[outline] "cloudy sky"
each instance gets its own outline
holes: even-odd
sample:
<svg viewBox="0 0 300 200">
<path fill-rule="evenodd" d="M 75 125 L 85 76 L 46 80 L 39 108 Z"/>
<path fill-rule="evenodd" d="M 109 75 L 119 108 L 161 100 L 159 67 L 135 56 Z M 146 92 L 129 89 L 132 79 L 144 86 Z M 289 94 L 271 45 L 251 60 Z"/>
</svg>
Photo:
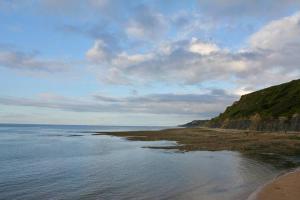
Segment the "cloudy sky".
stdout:
<svg viewBox="0 0 300 200">
<path fill-rule="evenodd" d="M 0 123 L 42 123 L 65 124 L 134 125 L 176 125 L 195 119 L 205 119 L 215 116 L 243 94 L 272 85 L 300 78 L 300 0 L 139 0 L 0 0 Z"/>
</svg>

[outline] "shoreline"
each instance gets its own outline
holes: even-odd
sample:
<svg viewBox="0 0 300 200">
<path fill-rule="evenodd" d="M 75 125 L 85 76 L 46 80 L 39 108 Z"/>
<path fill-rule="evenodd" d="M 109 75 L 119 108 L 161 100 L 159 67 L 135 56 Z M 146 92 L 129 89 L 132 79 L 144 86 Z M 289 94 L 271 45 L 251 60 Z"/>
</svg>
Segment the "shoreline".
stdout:
<svg viewBox="0 0 300 200">
<path fill-rule="evenodd" d="M 159 141 L 163 140 L 176 142 L 176 144 L 168 146 L 145 146 L 145 148 L 178 150 L 182 152 L 195 151 L 220 151 L 224 150 L 240 152 L 246 156 L 268 163 L 283 169 L 291 169 L 300 166 L 300 161 L 294 158 L 300 155 L 300 133 L 263 132 L 239 130 L 205 128 L 177 128 L 154 131 L 133 131 L 111 132 L 96 132 L 92 135 L 107 135 L 121 137 L 131 141 Z"/>
<path fill-rule="evenodd" d="M 283 170 L 284 171 L 273 179 L 263 185 L 258 187 L 246 200 L 295 200 L 300 198 L 300 168 L 296 168 L 300 165 L 299 159 L 292 160 L 300 156 L 300 133 L 294 132 L 285 133 L 279 132 L 264 132 L 224 129 L 200 128 L 175 128 L 156 131 L 135 131 L 113 132 L 99 132 L 92 135 L 107 135 L 121 137 L 131 141 L 161 141 L 159 140 L 175 141 L 177 145 L 169 146 L 146 146 L 145 148 L 178 150 L 183 152 L 194 151 L 219 151 L 226 150 L 239 152 L 253 159 L 256 159 Z M 290 196 L 281 197 L 287 190 Z M 286 181 L 286 177 L 288 177 L 288 181 Z"/>
<path fill-rule="evenodd" d="M 260 187 L 249 196 L 247 200 L 271 200 L 269 199 L 276 200 L 298 200 L 300 195 L 300 168 L 295 168 L 297 169 L 290 170 L 284 173 L 280 174 L 273 179 L 268 182 Z"/>
</svg>

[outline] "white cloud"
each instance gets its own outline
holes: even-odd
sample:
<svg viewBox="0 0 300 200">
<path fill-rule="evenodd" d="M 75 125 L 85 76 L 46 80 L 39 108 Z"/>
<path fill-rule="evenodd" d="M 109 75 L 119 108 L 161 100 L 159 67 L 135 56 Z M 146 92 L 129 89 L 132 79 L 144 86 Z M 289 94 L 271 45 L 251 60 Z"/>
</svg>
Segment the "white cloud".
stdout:
<svg viewBox="0 0 300 200">
<path fill-rule="evenodd" d="M 119 98 L 104 96 L 91 99 L 66 98 L 50 94 L 42 94 L 36 98 L 0 97 L 1 104 L 56 109 L 73 112 L 106 112 L 162 114 L 211 116 L 215 113 L 220 112 L 238 95 L 244 94 L 262 87 L 299 78 L 300 74 L 300 38 L 300 12 L 288 17 L 280 18 L 295 9 L 299 9 L 300 1 L 296 0 L 253 1 L 239 0 L 198 0 L 200 8 L 190 9 L 190 4 L 184 5 L 172 3 L 166 10 L 167 3 L 143 1 L 103 0 L 44 0 L 38 1 L 24 0 L 0 1 L 0 11 L 5 11 L 12 16 L 20 14 L 26 18 L 31 19 L 35 28 L 40 29 L 39 21 L 33 20 L 40 17 L 49 20 L 50 25 L 64 29 L 64 34 L 75 33 L 96 41 L 85 54 L 90 70 L 97 69 L 97 77 L 106 83 L 123 85 L 134 84 L 142 88 L 141 83 L 151 83 L 145 87 L 152 91 L 161 89 L 153 89 L 150 84 L 170 87 L 170 91 L 178 91 L 181 84 L 187 84 L 202 89 L 206 83 L 214 82 L 214 87 L 226 88 L 236 95 L 221 94 L 215 96 L 211 93 L 203 95 L 181 94 L 162 94 L 140 95 L 134 92 L 134 97 L 125 97 Z M 69 69 L 70 63 L 63 60 L 46 58 L 38 54 L 19 51 L 5 47 L 0 49 L 0 67 L 21 70 L 56 72 L 64 71 Z M 267 24 L 247 39 L 244 44 L 238 43 L 241 39 L 271 18 L 275 20 Z M 77 72 L 84 79 L 90 76 L 85 69 L 76 68 Z M 240 46 L 244 45 L 242 49 L 232 50 L 226 49 L 225 44 Z M 238 28 L 252 26 L 246 31 Z M 24 30 L 24 38 L 28 33 L 31 29 Z M 85 39 L 80 38 L 80 44 L 85 43 Z"/>
<path fill-rule="evenodd" d="M 197 53 L 201 55 L 208 55 L 212 53 L 216 52 L 220 50 L 219 48 L 216 44 L 210 43 L 205 43 L 201 41 L 196 38 L 192 38 L 191 43 L 190 41 L 189 51 L 195 53 Z"/>
<path fill-rule="evenodd" d="M 135 54 L 129 55 L 125 52 L 123 52 L 119 54 L 113 59 L 111 64 L 114 66 L 123 66 L 123 68 L 125 68 L 132 65 L 144 62 L 153 58 L 153 54 Z"/>
<path fill-rule="evenodd" d="M 70 68 L 70 64 L 67 62 L 59 60 L 47 59 L 41 58 L 37 56 L 39 55 L 32 53 L 27 53 L 19 51 L 12 50 L 10 49 L 4 50 L 0 49 L 0 67 L 2 67 L 20 70 L 38 71 L 53 72 L 59 72 L 68 70 Z"/>
<path fill-rule="evenodd" d="M 199 6 L 202 12 L 203 12 L 210 16 L 221 18 L 236 17 L 234 18 L 249 17 L 253 17 L 264 18 L 284 14 L 287 10 L 295 8 L 299 8 L 300 4 L 299 0 L 250 0 L 252 1 L 246 0 L 198 0 Z"/>
<path fill-rule="evenodd" d="M 249 49 L 252 51 L 257 52 L 263 55 L 259 60 L 255 60 L 256 67 L 270 74 L 278 74 L 278 76 L 286 75 L 288 78 L 292 73 L 294 77 L 299 77 L 300 70 L 299 66 L 300 60 L 300 42 L 299 38 L 300 32 L 300 11 L 291 16 L 270 22 L 270 23 L 254 34 L 249 38 Z"/>
<path fill-rule="evenodd" d="M 105 80 L 107 80 L 107 76 L 110 76 L 110 71 L 113 71 L 113 76 L 119 80 L 125 79 L 131 82 L 139 83 L 144 82 L 149 82 L 158 80 L 165 82 L 172 82 L 192 84 L 211 79 L 212 77 L 215 79 L 221 79 L 228 78 L 232 72 L 233 73 L 240 72 L 246 69 L 243 63 L 244 56 L 232 54 L 224 50 L 219 49 L 217 45 L 203 42 L 194 38 L 190 40 L 177 41 L 172 43 L 164 43 L 153 51 L 142 54 L 133 54 L 129 55 L 126 53 L 119 54 L 111 58 L 110 63 L 101 63 L 101 56 L 95 60 L 95 64 L 98 64 L 101 69 L 109 71 L 109 73 L 105 73 Z M 114 76 L 117 71 L 118 76 Z M 118 81 L 110 81 L 115 83 Z"/>
<path fill-rule="evenodd" d="M 277 20 L 271 22 L 249 37 L 249 41 L 246 47 L 237 51 L 232 51 L 220 48 L 217 44 L 204 42 L 196 38 L 169 42 L 164 41 L 153 50 L 140 54 L 130 54 L 127 52 L 113 56 L 104 69 L 112 70 L 119 75 L 114 78 L 126 80 L 126 83 L 135 83 L 162 81 L 162 82 L 191 84 L 200 83 L 211 80 L 235 81 L 246 87 L 251 86 L 260 87 L 278 83 L 299 77 L 300 73 L 299 69 L 300 57 L 300 43 L 299 39 L 300 31 L 300 13 Z M 111 82 L 118 83 L 116 80 Z M 110 76 L 109 72 L 106 76 Z"/>
<path fill-rule="evenodd" d="M 102 113 L 136 113 L 151 114 L 174 115 L 187 115 L 207 118 L 208 117 L 212 117 L 222 111 L 227 104 L 228 106 L 232 102 L 237 99 L 237 96 L 225 92 L 220 90 L 212 91 L 202 94 L 174 94 L 170 93 L 160 94 L 152 94 L 141 96 L 137 95 L 125 97 L 116 97 L 96 95 L 92 99 L 88 98 L 71 98 L 47 93 L 41 94 L 34 98 L 26 98 L 6 96 L 0 96 L 0 104 L 4 105 L 29 107 L 46 108 L 77 112 Z"/>
<path fill-rule="evenodd" d="M 163 15 L 159 13 L 156 12 L 148 7 L 144 5 L 137 7 L 134 14 L 134 17 L 131 18 L 127 24 L 125 30 L 128 36 L 137 39 L 151 39 L 151 40 L 155 39 L 160 38 L 164 35 L 168 28 L 169 23 L 167 22 L 167 18 Z"/>
<path fill-rule="evenodd" d="M 247 94 L 252 92 L 254 91 L 249 88 L 243 87 L 240 88 L 238 88 L 233 91 L 233 93 L 239 96 Z"/>
<path fill-rule="evenodd" d="M 300 12 L 288 17 L 284 17 L 283 19 L 273 21 L 251 36 L 249 40 L 250 46 L 259 50 L 261 49 L 266 50 L 288 50 L 285 48 L 289 47 L 293 48 L 296 45 L 300 47 L 300 42 L 299 38 L 300 32 Z"/>
<path fill-rule="evenodd" d="M 134 21 L 130 21 L 126 29 L 126 31 L 129 36 L 133 36 L 139 38 L 143 38 L 147 36 L 147 35 L 151 35 L 151 32 L 147 33 L 146 29 L 136 22 Z"/>
<path fill-rule="evenodd" d="M 96 40 L 93 47 L 87 51 L 86 56 L 89 60 L 97 63 L 101 63 L 105 62 L 110 59 L 111 53 L 107 44 L 102 41 L 103 40 L 97 39 L 99 40 Z"/>
</svg>

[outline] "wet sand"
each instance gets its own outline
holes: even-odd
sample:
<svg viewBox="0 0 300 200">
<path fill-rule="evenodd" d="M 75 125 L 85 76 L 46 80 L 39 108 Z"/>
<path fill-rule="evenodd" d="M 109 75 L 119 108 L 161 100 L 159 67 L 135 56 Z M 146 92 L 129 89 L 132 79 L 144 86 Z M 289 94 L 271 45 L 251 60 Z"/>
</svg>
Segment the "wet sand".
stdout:
<svg viewBox="0 0 300 200">
<path fill-rule="evenodd" d="M 234 130 L 220 129 L 196 128 L 182 128 L 178 129 L 169 129 L 158 131 L 141 131 L 119 132 L 101 132 L 93 134 L 95 135 L 108 135 L 112 136 L 123 137 L 129 140 L 138 141 L 158 141 L 162 140 L 173 141 L 177 143 L 172 146 L 147 146 L 147 148 L 168 149 L 173 149 L 181 151 L 200 151 L 204 150 L 209 151 L 223 151 L 221 150 L 237 151 L 251 158 L 260 160 L 260 161 L 271 164 L 276 167 L 286 170 L 296 167 L 300 165 L 299 161 L 294 160 L 291 158 L 300 156 L 300 134 L 295 132 L 286 133 L 262 132 Z M 250 199 L 265 200 L 300 200 L 300 171 L 296 172 L 281 176 L 273 182 L 265 186 L 255 196 L 251 196 Z"/>
<path fill-rule="evenodd" d="M 297 171 L 291 172 L 279 177 L 275 180 L 269 184 L 264 187 L 261 191 L 259 191 L 256 197 L 256 200 L 299 200 L 300 198 L 300 172 L 298 169 Z"/>
<path fill-rule="evenodd" d="M 288 157 L 298 156 L 300 153 L 300 133 L 283 133 L 261 132 L 236 130 L 220 129 L 196 128 L 180 128 L 178 129 L 169 129 L 157 131 L 138 131 L 116 132 L 99 132 L 92 135 L 107 135 L 121 137 L 134 141 L 159 141 L 163 140 L 176 142 L 176 144 L 171 146 L 147 146 L 147 148 L 168 149 L 183 151 L 223 151 L 221 150 L 237 151 L 253 158 L 285 168 L 293 168 L 299 166 L 299 163 L 293 161 Z"/>
</svg>

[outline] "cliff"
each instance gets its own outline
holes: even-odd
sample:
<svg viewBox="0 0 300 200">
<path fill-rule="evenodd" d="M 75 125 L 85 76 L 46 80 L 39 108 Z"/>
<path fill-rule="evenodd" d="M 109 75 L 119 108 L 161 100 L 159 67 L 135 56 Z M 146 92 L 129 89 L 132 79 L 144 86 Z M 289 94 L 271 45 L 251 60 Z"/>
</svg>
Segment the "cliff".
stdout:
<svg viewBox="0 0 300 200">
<path fill-rule="evenodd" d="M 241 129 L 245 129 L 263 131 L 300 131 L 300 79 L 261 90 L 245 95 L 241 96 L 240 100 L 227 107 L 225 111 L 218 116 L 208 121 L 204 126 L 218 128 Z"/>
</svg>

